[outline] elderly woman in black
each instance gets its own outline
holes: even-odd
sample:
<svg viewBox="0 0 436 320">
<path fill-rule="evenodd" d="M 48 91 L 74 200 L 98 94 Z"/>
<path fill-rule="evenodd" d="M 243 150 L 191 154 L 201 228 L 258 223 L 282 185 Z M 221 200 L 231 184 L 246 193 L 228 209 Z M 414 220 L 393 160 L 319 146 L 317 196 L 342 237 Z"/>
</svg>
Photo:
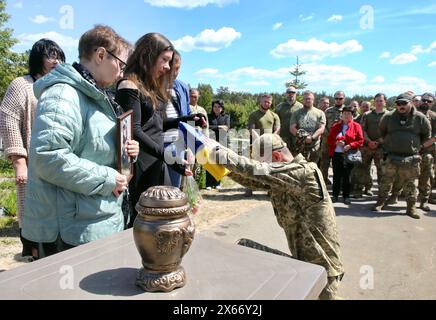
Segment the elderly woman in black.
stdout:
<svg viewBox="0 0 436 320">
<path fill-rule="evenodd" d="M 227 146 L 227 138 L 228 132 L 230 128 L 230 115 L 225 113 L 224 102 L 221 100 L 214 100 L 212 103 L 212 112 L 208 115 L 209 125 L 209 137 L 216 140 L 222 145 Z M 209 172 L 206 172 L 206 190 L 211 190 L 212 188 L 221 189 L 220 182 L 221 181 L 217 181 Z"/>
</svg>

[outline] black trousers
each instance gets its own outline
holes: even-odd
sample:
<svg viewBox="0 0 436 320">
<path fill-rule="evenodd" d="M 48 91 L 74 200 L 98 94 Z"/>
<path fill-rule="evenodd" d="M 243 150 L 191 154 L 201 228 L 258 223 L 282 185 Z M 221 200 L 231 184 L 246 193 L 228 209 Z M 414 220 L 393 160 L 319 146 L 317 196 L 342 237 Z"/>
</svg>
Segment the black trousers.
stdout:
<svg viewBox="0 0 436 320">
<path fill-rule="evenodd" d="M 206 171 L 206 187 L 210 187 L 214 188 L 220 185 L 220 181 L 216 180 L 210 173 Z"/>
<path fill-rule="evenodd" d="M 333 166 L 333 197 L 338 197 L 342 189 L 343 198 L 350 198 L 351 185 L 350 178 L 352 169 L 354 165 L 352 164 L 345 163 L 344 158 L 344 153 L 335 153 L 332 160 Z"/>
</svg>

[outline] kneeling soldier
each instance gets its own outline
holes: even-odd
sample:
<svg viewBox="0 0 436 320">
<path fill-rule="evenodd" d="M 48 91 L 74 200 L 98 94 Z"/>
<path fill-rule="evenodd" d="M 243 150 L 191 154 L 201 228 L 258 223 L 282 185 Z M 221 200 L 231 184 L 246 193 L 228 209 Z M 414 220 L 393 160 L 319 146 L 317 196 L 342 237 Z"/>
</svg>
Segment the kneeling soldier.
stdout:
<svg viewBox="0 0 436 320">
<path fill-rule="evenodd" d="M 301 154 L 294 158 L 286 145 L 277 134 L 264 134 L 253 143 L 253 151 L 252 158 L 257 160 L 242 157 L 218 144 L 209 146 L 212 151 L 209 157 L 214 160 L 217 152 L 221 159 L 226 159 L 225 167 L 232 171 L 229 177 L 247 188 L 270 191 L 273 208 L 279 224 L 285 231 L 290 251 L 295 258 L 303 261 L 320 265 L 326 269 L 328 277 L 328 284 L 320 295 L 320 299 L 335 299 L 339 283 L 344 273 L 341 257 L 335 218 L 335 212 L 321 173 L 316 164 L 307 162 Z"/>
</svg>

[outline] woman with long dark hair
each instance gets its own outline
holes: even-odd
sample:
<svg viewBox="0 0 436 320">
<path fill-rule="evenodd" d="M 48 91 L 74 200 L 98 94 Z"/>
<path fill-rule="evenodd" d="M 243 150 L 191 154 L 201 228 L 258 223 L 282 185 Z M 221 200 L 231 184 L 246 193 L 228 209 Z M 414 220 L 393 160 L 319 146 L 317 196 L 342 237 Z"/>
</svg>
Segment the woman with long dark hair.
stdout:
<svg viewBox="0 0 436 320">
<path fill-rule="evenodd" d="M 158 33 L 148 33 L 137 41 L 134 51 L 128 59 L 124 77 L 118 84 L 116 96 L 116 101 L 126 110 L 133 110 L 134 122 L 134 127 L 133 131 L 135 139 L 140 142 L 140 152 L 135 167 L 135 174 L 129 185 L 131 203 L 133 209 L 141 194 L 150 187 L 160 185 L 171 185 L 167 164 L 177 172 L 183 175 L 192 175 L 191 171 L 185 167 L 186 161 L 164 152 L 163 132 L 169 129 L 177 128 L 180 121 L 199 120 L 194 114 L 183 117 L 173 118 L 168 117 L 167 109 L 168 103 L 172 100 L 168 88 L 172 88 L 173 75 L 171 71 L 173 64 L 174 47 L 166 37 Z M 131 227 L 137 214 L 135 208 L 126 227 Z"/>
</svg>

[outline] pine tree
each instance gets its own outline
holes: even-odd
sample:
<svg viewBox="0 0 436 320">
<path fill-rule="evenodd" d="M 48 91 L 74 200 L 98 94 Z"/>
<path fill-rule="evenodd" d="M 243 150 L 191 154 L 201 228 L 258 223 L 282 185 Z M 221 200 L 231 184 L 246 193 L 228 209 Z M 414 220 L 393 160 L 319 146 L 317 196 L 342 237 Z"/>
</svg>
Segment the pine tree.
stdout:
<svg viewBox="0 0 436 320">
<path fill-rule="evenodd" d="M 299 64 L 299 58 L 297 55 L 297 61 L 296 65 L 293 66 L 293 71 L 290 71 L 290 74 L 295 78 L 290 82 L 286 83 L 286 87 L 292 86 L 300 90 L 304 89 L 307 87 L 307 83 L 301 81 L 300 78 L 307 73 L 303 69 L 302 71 L 301 64 Z"/>
<path fill-rule="evenodd" d="M 0 0 L 0 101 L 1 101 L 11 81 L 16 77 L 24 75 L 27 71 L 27 66 L 28 54 L 23 54 L 12 52 L 11 48 L 19 41 L 12 37 L 13 30 L 9 28 L 5 28 L 4 26 L 10 17 L 5 11 L 6 5 L 6 0 Z"/>
</svg>

